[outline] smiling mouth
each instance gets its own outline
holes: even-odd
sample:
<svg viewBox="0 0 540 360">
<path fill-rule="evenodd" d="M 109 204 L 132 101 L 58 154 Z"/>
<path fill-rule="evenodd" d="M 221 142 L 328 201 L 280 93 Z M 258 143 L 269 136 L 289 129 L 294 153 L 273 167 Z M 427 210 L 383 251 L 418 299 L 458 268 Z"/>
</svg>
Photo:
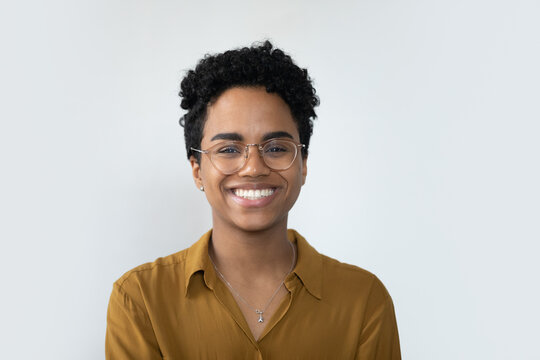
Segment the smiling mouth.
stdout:
<svg viewBox="0 0 540 360">
<path fill-rule="evenodd" d="M 251 200 L 256 200 L 270 196 L 275 192 L 275 188 L 270 188 L 266 189 L 234 189 L 233 192 L 236 196 L 246 199 Z"/>
</svg>

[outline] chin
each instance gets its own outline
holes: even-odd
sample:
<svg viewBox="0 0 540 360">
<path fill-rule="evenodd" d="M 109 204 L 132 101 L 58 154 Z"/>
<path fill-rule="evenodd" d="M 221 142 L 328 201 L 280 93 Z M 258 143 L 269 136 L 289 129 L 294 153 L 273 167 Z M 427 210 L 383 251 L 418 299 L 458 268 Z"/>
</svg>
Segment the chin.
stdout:
<svg viewBox="0 0 540 360">
<path fill-rule="evenodd" d="M 234 221 L 235 226 L 244 231 L 249 232 L 255 232 L 264 231 L 277 226 L 281 223 L 280 219 L 263 219 L 255 217 L 248 217 Z M 286 217 L 285 220 L 286 222 Z"/>
</svg>

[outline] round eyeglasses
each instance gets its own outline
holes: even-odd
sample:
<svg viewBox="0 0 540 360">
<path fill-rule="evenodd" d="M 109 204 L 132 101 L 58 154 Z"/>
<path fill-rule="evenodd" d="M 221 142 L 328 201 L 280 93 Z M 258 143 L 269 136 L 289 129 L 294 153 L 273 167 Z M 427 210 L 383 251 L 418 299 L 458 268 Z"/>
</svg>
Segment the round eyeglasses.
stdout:
<svg viewBox="0 0 540 360">
<path fill-rule="evenodd" d="M 284 139 L 271 139 L 259 144 L 247 144 L 237 141 L 223 141 L 205 150 L 196 149 L 191 146 L 191 150 L 197 152 L 208 155 L 209 158 L 214 167 L 225 175 L 229 175 L 237 172 L 245 166 L 249 155 L 249 148 L 252 146 L 256 147 L 266 166 L 271 169 L 277 171 L 282 171 L 290 168 L 297 156 L 299 148 L 305 148 L 305 144 L 298 144 L 292 140 Z"/>
</svg>

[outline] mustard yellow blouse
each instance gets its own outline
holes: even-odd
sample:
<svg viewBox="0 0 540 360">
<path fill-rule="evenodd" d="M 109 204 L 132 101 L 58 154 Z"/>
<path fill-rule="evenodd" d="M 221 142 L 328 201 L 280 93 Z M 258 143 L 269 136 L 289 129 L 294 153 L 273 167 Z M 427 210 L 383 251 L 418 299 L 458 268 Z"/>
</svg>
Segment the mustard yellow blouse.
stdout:
<svg viewBox="0 0 540 360">
<path fill-rule="evenodd" d="M 267 324 L 258 341 L 254 339 L 240 309 L 227 287 L 217 276 L 208 256 L 208 245 L 211 235 L 211 230 L 188 249 L 140 266 L 128 272 L 114 283 L 107 315 L 106 354 L 107 359 L 304 359 L 401 359 L 398 333 L 392 300 L 381 282 L 372 274 L 355 266 L 344 264 L 320 254 L 301 236 L 293 230 L 288 230 L 289 240 L 297 244 L 298 254 L 296 267 L 284 282 L 289 293 Z"/>
</svg>

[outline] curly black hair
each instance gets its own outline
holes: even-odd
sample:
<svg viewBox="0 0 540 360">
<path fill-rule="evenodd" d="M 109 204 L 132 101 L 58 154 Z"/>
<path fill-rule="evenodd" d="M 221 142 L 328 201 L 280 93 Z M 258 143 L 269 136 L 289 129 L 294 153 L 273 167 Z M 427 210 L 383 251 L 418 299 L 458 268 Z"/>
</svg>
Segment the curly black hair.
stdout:
<svg viewBox="0 0 540 360">
<path fill-rule="evenodd" d="M 215 100 L 226 90 L 233 87 L 251 87 L 264 86 L 269 93 L 277 93 L 288 104 L 298 129 L 301 143 L 305 144 L 302 154 L 307 157 L 310 138 L 313 130 L 313 120 L 317 117 L 314 108 L 320 103 L 306 69 L 302 69 L 295 64 L 291 57 L 278 48 L 274 48 L 270 41 L 213 55 L 206 55 L 197 65 L 194 70 L 189 70 L 180 85 L 181 108 L 188 111 L 180 120 L 180 125 L 184 127 L 184 134 L 188 160 L 193 154 L 199 163 L 200 153 L 191 151 L 191 147 L 199 149 L 201 143 L 206 115 L 207 106 Z"/>
</svg>

